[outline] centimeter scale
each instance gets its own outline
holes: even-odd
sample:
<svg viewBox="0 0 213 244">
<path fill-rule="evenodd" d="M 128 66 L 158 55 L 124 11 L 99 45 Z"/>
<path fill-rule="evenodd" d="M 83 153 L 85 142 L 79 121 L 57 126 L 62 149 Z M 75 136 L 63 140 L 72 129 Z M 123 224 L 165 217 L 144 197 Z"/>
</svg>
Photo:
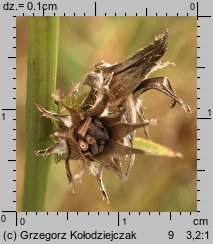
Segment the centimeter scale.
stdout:
<svg viewBox="0 0 213 244">
<path fill-rule="evenodd" d="M 158 241 L 165 243 L 187 243 L 191 241 L 199 243 L 212 243 L 213 225 L 213 197 L 209 189 L 213 183 L 211 175 L 213 169 L 210 150 L 212 130 L 212 114 L 213 100 L 209 91 L 213 89 L 211 78 L 211 67 L 212 63 L 211 56 L 213 52 L 212 44 L 213 40 L 213 21 L 212 16 L 213 2 L 209 1 L 201 2 L 179 1 L 171 4 L 171 1 L 162 0 L 158 2 L 152 1 L 128 1 L 124 2 L 118 1 L 89 1 L 84 4 L 82 0 L 75 3 L 68 1 L 60 1 L 56 0 L 51 2 L 37 1 L 13 1 L 1 1 L 0 8 L 1 16 L 1 22 L 8 24 L 1 27 L 1 42 L 1 61 L 5 69 L 1 71 L 5 86 L 1 90 L 1 127 L 2 149 L 1 153 L 2 157 L 0 175 L 1 182 L 0 221 L 0 241 L 22 243 L 25 239 L 29 244 L 35 240 L 55 243 L 59 241 L 68 242 L 72 241 L 76 242 L 91 241 L 96 238 L 101 243 L 109 242 L 120 243 L 125 239 L 137 243 L 144 241 L 151 243 Z M 16 155 L 15 157 L 16 109 L 15 97 L 16 89 L 15 81 L 16 63 L 16 16 L 197 16 L 197 115 L 197 207 L 197 212 L 75 212 L 51 212 L 16 212 L 15 189 Z"/>
</svg>

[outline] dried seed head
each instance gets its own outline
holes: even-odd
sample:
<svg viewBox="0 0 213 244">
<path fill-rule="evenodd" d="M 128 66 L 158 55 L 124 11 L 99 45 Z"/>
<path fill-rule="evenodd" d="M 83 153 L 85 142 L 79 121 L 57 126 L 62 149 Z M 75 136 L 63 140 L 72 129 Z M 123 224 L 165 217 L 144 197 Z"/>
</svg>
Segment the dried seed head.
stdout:
<svg viewBox="0 0 213 244">
<path fill-rule="evenodd" d="M 164 77 L 148 78 L 150 74 L 158 70 L 171 65 L 169 62 L 161 63 L 160 59 L 167 49 L 168 29 L 162 34 L 156 36 L 153 42 L 143 49 L 141 49 L 134 55 L 121 62 L 114 64 L 108 64 L 103 61 L 95 65 L 93 69 L 87 74 L 81 83 L 72 85 L 66 96 L 63 96 L 58 89 L 53 95 L 56 103 L 59 107 L 64 107 L 65 113 L 56 113 L 47 110 L 40 105 L 35 104 L 42 116 L 57 122 L 58 130 L 54 135 L 54 144 L 46 149 L 36 151 L 34 155 L 41 156 L 45 156 L 51 154 L 63 155 L 67 177 L 70 184 L 73 190 L 73 179 L 80 179 L 86 165 L 96 179 L 102 193 L 103 198 L 109 203 L 109 199 L 103 183 L 102 176 L 103 168 L 111 170 L 122 180 L 126 180 L 135 159 L 135 154 L 147 154 L 144 150 L 133 149 L 133 143 L 135 139 L 135 130 L 139 128 L 143 128 L 145 134 L 148 138 L 148 130 L 147 126 L 154 123 L 154 120 L 148 121 L 145 119 L 145 115 L 140 97 L 146 91 L 152 89 L 160 91 L 173 99 L 173 107 L 177 103 L 187 112 L 191 111 L 189 107 L 175 94 L 168 79 Z M 83 102 L 74 109 L 68 101 L 72 100 L 72 95 L 78 97 L 78 91 L 82 85 L 89 85 L 91 88 Z M 83 169 L 73 177 L 69 166 L 69 160 L 81 160 L 83 163 Z M 123 161 L 119 160 L 121 156 L 126 156 L 127 164 L 127 171 L 124 173 L 121 166 Z"/>
</svg>

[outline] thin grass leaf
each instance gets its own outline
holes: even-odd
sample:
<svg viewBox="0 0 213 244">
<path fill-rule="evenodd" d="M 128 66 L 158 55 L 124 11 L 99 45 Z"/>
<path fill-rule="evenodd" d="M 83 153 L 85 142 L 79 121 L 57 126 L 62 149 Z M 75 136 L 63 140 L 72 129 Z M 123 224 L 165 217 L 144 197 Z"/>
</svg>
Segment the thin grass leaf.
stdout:
<svg viewBox="0 0 213 244">
<path fill-rule="evenodd" d="M 175 157 L 183 158 L 181 157 L 183 157 L 181 153 L 173 151 L 173 150 L 164 146 L 151 141 L 152 140 L 149 140 L 141 138 L 135 138 L 134 144 L 134 148 L 142 150 L 152 155 L 157 156 Z"/>
</svg>

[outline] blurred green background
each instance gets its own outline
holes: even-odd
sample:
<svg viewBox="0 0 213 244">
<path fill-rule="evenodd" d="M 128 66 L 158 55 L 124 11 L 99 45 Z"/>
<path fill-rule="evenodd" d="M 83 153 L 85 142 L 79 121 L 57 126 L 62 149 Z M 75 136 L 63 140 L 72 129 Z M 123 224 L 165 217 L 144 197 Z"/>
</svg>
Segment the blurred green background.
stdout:
<svg viewBox="0 0 213 244">
<path fill-rule="evenodd" d="M 170 109 L 171 99 L 156 91 L 150 91 L 142 95 L 147 119 L 156 118 L 158 121 L 158 125 L 150 128 L 150 135 L 152 140 L 180 152 L 184 155 L 183 159 L 148 156 L 138 156 L 127 182 L 122 182 L 110 171 L 105 170 L 103 178 L 110 198 L 110 205 L 103 201 L 94 177 L 86 172 L 81 183 L 77 183 L 75 194 L 72 194 L 68 183 L 63 164 L 52 164 L 49 179 L 45 211 L 179 211 L 196 211 L 196 109 L 196 17 L 60 17 L 59 52 L 57 86 L 65 92 L 73 80 L 81 81 L 92 66 L 102 60 L 111 63 L 122 60 L 133 54 L 139 49 L 149 44 L 157 34 L 163 32 L 166 27 L 170 29 L 168 49 L 161 61 L 175 62 L 176 66 L 167 68 L 153 74 L 151 76 L 168 76 L 174 90 L 192 109 L 192 114 L 186 114 L 178 108 Z M 27 64 L 28 23 L 30 17 L 17 17 L 17 211 L 20 211 L 23 189 L 25 153 L 25 111 Z M 76 170 L 76 162 L 70 166 Z"/>
</svg>

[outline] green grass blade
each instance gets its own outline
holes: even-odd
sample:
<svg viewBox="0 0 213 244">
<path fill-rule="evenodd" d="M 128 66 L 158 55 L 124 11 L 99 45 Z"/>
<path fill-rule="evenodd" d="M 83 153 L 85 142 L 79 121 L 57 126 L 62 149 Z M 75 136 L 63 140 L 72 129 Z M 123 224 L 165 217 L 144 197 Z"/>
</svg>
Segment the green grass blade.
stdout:
<svg viewBox="0 0 213 244">
<path fill-rule="evenodd" d="M 178 152 L 176 152 L 171 149 L 164 146 L 151 141 L 152 140 L 148 140 L 141 138 L 135 138 L 134 144 L 134 148 L 140 149 L 143 150 L 148 153 L 155 156 L 160 156 L 173 157 L 177 157 L 181 158 L 182 156 L 182 154 Z"/>
<path fill-rule="evenodd" d="M 50 144 L 49 137 L 51 130 L 52 124 L 51 122 L 41 118 L 39 113 L 35 108 L 34 103 L 37 103 L 49 109 L 54 108 L 53 100 L 51 94 L 56 90 L 56 72 L 57 68 L 58 46 L 59 22 L 59 17 L 30 17 L 29 24 L 29 36 L 28 59 L 27 89 L 26 108 L 26 134 L 27 140 L 26 153 L 25 170 L 24 189 L 22 207 L 22 211 L 44 211 L 45 197 L 48 177 L 48 173 L 52 157 L 49 157 L 44 160 L 43 158 L 35 156 L 33 151 L 47 147 L 48 144 Z"/>
</svg>

